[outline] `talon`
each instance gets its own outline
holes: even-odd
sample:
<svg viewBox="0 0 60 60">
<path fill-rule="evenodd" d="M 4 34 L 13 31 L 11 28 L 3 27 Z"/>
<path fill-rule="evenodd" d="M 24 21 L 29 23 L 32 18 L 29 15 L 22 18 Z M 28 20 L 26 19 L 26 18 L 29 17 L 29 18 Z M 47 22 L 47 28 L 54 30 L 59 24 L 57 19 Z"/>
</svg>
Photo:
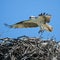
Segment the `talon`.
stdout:
<svg viewBox="0 0 60 60">
<path fill-rule="evenodd" d="M 39 33 L 41 32 L 42 33 L 45 31 L 43 30 L 39 30 L 38 34 Z"/>
</svg>

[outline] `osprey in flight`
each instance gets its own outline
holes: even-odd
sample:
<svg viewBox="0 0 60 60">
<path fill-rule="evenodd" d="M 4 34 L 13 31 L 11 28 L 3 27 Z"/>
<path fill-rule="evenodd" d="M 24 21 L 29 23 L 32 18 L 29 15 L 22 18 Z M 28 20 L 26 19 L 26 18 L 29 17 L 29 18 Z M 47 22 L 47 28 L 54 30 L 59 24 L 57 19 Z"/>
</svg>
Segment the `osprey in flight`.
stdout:
<svg viewBox="0 0 60 60">
<path fill-rule="evenodd" d="M 50 32 L 52 32 L 52 28 L 53 30 L 52 25 L 51 27 L 48 23 L 50 22 L 51 17 L 52 16 L 44 13 L 42 13 L 37 16 L 39 17 L 31 16 L 30 16 L 28 20 L 25 20 L 12 25 L 5 24 L 5 25 L 10 27 L 11 28 L 27 28 L 40 27 L 40 31 L 42 31 L 46 30 Z"/>
</svg>

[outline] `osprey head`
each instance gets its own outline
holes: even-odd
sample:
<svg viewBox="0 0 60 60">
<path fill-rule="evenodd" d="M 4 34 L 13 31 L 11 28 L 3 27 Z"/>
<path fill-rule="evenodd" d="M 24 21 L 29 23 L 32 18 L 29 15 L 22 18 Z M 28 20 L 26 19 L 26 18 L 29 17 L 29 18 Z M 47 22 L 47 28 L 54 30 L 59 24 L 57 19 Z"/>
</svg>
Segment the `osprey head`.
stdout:
<svg viewBox="0 0 60 60">
<path fill-rule="evenodd" d="M 29 19 L 35 19 L 35 16 L 30 16 Z"/>
<path fill-rule="evenodd" d="M 42 13 L 37 16 L 39 16 L 44 18 L 47 23 L 49 23 L 51 18 L 51 15 L 43 13 Z"/>
</svg>

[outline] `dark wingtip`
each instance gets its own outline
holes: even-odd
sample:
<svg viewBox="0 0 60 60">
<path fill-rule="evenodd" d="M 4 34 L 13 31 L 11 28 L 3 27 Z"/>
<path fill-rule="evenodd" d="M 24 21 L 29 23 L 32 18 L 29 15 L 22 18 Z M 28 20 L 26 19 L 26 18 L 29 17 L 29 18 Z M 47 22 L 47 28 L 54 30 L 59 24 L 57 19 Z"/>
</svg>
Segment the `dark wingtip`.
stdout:
<svg viewBox="0 0 60 60">
<path fill-rule="evenodd" d="M 42 16 L 42 13 L 38 15 L 38 16 Z"/>
<path fill-rule="evenodd" d="M 12 28 L 12 25 L 7 25 L 9 24 L 4 23 L 4 25 L 10 28 Z"/>
<path fill-rule="evenodd" d="M 45 12 L 42 14 L 45 15 Z"/>
<path fill-rule="evenodd" d="M 45 14 L 45 12 L 38 15 L 39 16 L 45 15 Z"/>
</svg>

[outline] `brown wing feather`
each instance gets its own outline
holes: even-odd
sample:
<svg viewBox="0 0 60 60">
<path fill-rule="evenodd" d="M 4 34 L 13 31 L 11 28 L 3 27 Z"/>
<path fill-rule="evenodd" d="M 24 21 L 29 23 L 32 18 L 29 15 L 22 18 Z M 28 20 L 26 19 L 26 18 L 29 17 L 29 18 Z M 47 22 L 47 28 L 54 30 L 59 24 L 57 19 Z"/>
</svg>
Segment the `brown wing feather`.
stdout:
<svg viewBox="0 0 60 60">
<path fill-rule="evenodd" d="M 31 22 L 27 22 L 23 23 L 25 22 L 22 22 L 12 25 L 12 28 L 29 28 L 33 27 L 37 27 L 39 26 L 35 23 Z"/>
</svg>

